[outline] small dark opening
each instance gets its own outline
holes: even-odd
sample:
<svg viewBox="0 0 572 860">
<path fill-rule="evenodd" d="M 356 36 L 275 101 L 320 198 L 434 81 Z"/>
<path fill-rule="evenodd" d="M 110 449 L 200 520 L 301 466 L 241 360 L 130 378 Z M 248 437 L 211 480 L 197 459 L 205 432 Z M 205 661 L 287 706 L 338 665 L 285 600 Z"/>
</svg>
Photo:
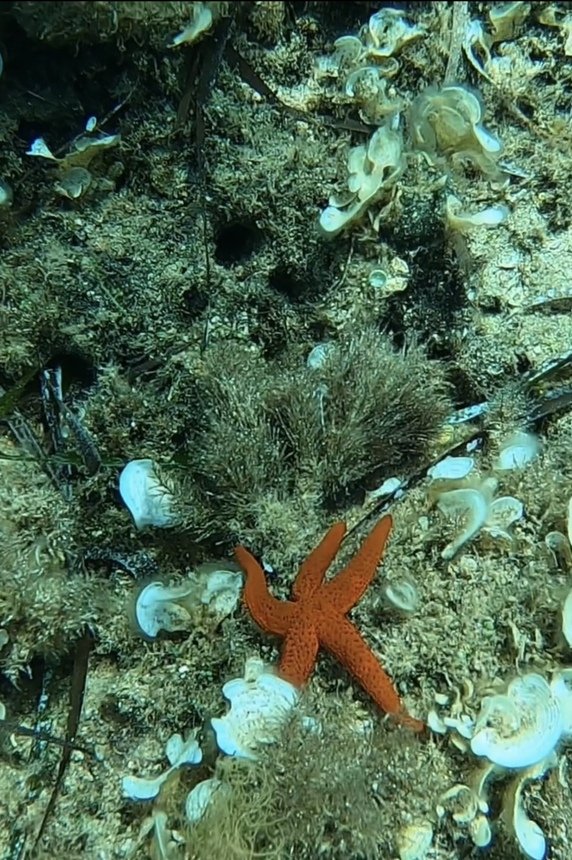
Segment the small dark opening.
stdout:
<svg viewBox="0 0 572 860">
<path fill-rule="evenodd" d="M 97 369 L 91 360 L 86 356 L 79 353 L 62 351 L 58 353 L 53 354 L 45 366 L 52 368 L 61 367 L 62 371 L 62 383 L 64 392 L 68 391 L 71 387 L 83 389 L 89 388 L 96 381 L 97 375 Z"/>
<path fill-rule="evenodd" d="M 195 319 L 201 315 L 206 309 L 208 305 L 208 296 L 195 286 L 193 286 L 185 291 L 182 296 L 184 310 L 190 319 Z"/>
<path fill-rule="evenodd" d="M 302 301 L 307 295 L 309 288 L 307 280 L 296 273 L 286 266 L 279 266 L 270 274 L 268 283 L 271 289 L 293 302 Z"/>
<path fill-rule="evenodd" d="M 215 244 L 215 260 L 222 265 L 229 266 L 247 260 L 253 253 L 260 242 L 260 234 L 255 226 L 242 222 L 233 221 L 220 228 L 217 234 Z"/>
</svg>

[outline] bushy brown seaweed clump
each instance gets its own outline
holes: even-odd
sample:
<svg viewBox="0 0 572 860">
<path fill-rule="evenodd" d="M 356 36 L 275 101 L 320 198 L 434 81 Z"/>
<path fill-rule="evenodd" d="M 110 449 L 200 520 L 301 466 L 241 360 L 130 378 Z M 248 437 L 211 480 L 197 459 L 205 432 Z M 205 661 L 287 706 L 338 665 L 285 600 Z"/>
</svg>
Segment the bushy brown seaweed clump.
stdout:
<svg viewBox="0 0 572 860">
<path fill-rule="evenodd" d="M 299 530 L 309 534 L 320 530 L 320 512 L 336 512 L 387 477 L 406 474 L 418 467 L 439 433 L 450 406 L 443 369 L 414 346 L 398 354 L 387 337 L 372 328 L 327 345 L 317 367 L 264 364 L 258 356 L 234 346 L 222 346 L 206 353 L 204 371 L 195 393 L 200 412 L 189 448 L 189 527 L 204 536 L 241 540 L 259 550 L 272 551 L 282 563 L 296 551 Z"/>
</svg>

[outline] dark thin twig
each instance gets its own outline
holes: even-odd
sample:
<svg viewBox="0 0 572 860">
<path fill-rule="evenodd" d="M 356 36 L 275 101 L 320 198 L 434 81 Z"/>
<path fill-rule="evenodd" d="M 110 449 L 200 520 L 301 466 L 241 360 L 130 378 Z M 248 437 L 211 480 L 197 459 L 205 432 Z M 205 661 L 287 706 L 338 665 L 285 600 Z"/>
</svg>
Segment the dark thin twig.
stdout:
<svg viewBox="0 0 572 860">
<path fill-rule="evenodd" d="M 200 213 L 201 219 L 205 260 L 205 273 L 208 299 L 201 348 L 203 352 L 208 346 L 210 327 L 211 297 L 211 264 L 208 237 L 208 221 L 206 205 L 206 176 L 204 108 L 210 97 L 213 85 L 219 70 L 228 40 L 233 16 L 221 20 L 208 43 L 208 47 L 201 52 L 200 70 L 198 74 L 195 99 L 195 133 L 197 161 L 198 185 L 200 189 L 201 201 Z"/>
<path fill-rule="evenodd" d="M 70 760 L 79 724 L 85 691 L 88 670 L 89 656 L 93 642 L 93 635 L 87 627 L 77 644 L 74 662 L 70 693 L 70 703 L 64 744 L 61 758 L 52 792 L 40 824 L 33 846 L 32 853 L 36 850 L 44 834 L 49 819 L 55 806 Z"/>
<path fill-rule="evenodd" d="M 96 759 L 96 754 L 94 749 L 55 736 L 50 733 L 39 728 L 34 728 L 22 725 L 15 720 L 9 718 L 7 719 L 0 719 L 0 731 L 5 731 L 17 736 L 29 737 L 47 744 L 53 744 L 61 747 L 68 748 L 79 751 Z"/>
</svg>

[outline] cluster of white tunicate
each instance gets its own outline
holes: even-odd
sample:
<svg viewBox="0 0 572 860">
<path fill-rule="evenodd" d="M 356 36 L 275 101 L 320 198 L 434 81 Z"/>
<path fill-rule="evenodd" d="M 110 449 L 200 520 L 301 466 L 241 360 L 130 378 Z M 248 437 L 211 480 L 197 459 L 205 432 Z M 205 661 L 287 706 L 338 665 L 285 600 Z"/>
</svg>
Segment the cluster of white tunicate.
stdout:
<svg viewBox="0 0 572 860">
<path fill-rule="evenodd" d="M 40 158 L 52 163 L 56 168 L 54 188 L 58 194 L 71 200 L 77 200 L 85 195 L 94 186 L 101 190 L 112 190 L 115 182 L 110 178 L 96 178 L 89 168 L 93 160 L 101 153 L 118 145 L 120 141 L 120 135 L 99 134 L 96 117 L 91 117 L 87 122 L 85 132 L 73 140 L 66 153 L 61 157 L 56 156 L 42 137 L 35 139 L 26 154 L 32 157 Z"/>
<path fill-rule="evenodd" d="M 470 20 L 467 25 L 463 40 L 463 49 L 468 60 L 471 64 L 483 77 L 492 82 L 498 80 L 502 74 L 506 72 L 508 57 L 493 57 L 491 51 L 493 45 L 513 39 L 521 25 L 527 17 L 531 9 L 531 4 L 527 2 L 505 2 L 492 5 L 488 12 L 488 27 L 479 19 Z"/>
<path fill-rule="evenodd" d="M 165 750 L 170 767 L 157 776 L 153 777 L 144 777 L 129 775 L 122 778 L 122 788 L 124 796 L 130 799 L 138 801 L 148 801 L 156 798 L 164 785 L 175 772 L 182 767 L 189 765 L 198 765 L 202 760 L 203 755 L 196 738 L 196 732 L 192 732 L 185 740 L 179 733 L 171 736 L 167 742 Z"/>
<path fill-rule="evenodd" d="M 277 743 L 286 724 L 292 717 L 299 698 L 299 690 L 279 677 L 260 658 L 250 658 L 246 663 L 243 677 L 228 681 L 221 691 L 230 703 L 230 708 L 224 716 L 211 718 L 211 723 L 219 750 L 224 755 L 255 761 L 264 747 Z M 197 740 L 197 730 L 193 730 L 186 739 L 176 733 L 167 742 L 166 751 L 169 767 L 156 776 L 142 777 L 131 774 L 123 777 L 121 783 L 124 796 L 134 801 L 149 802 L 157 799 L 165 785 L 180 768 L 200 764 L 204 756 Z M 184 805 L 186 817 L 191 825 L 198 823 L 217 801 L 232 792 L 229 784 L 215 776 L 196 783 L 187 796 Z M 155 807 L 151 813 L 146 832 L 151 835 L 156 848 L 170 844 L 173 834 L 168 825 L 167 815 Z M 309 726 L 313 731 L 317 726 L 310 721 Z"/>
<path fill-rule="evenodd" d="M 198 620 L 212 619 L 212 627 L 233 613 L 239 602 L 243 582 L 242 573 L 238 570 L 229 569 L 225 570 L 213 563 L 208 563 L 198 567 L 185 581 L 175 584 L 168 584 L 157 581 L 146 584 L 139 592 L 135 600 L 134 617 L 137 630 L 147 639 L 155 639 L 161 631 L 173 632 L 191 629 Z"/>
<path fill-rule="evenodd" d="M 437 503 L 439 509 L 445 516 L 462 522 L 462 528 L 447 545 L 441 553 L 443 559 L 451 560 L 462 547 L 480 533 L 485 532 L 496 538 L 512 539 L 509 530 L 511 525 L 522 517 L 524 510 L 522 502 L 511 496 L 495 496 L 499 481 L 494 477 L 490 476 L 482 480 L 476 480 L 473 485 L 449 490 L 439 496 Z"/>
<path fill-rule="evenodd" d="M 470 541 L 483 532 L 496 539 L 511 540 L 510 527 L 524 516 L 524 507 L 521 501 L 511 496 L 497 494 L 500 476 L 517 469 L 522 469 L 536 457 L 540 449 L 538 439 L 531 434 L 519 431 L 504 441 L 493 464 L 494 473 L 484 477 L 475 474 L 473 456 L 447 457 L 429 470 L 430 483 L 428 491 L 430 499 L 436 503 L 438 509 L 449 519 L 459 523 L 459 529 L 442 551 L 442 559 L 451 560 Z"/>
<path fill-rule="evenodd" d="M 330 57 L 321 59 L 321 71 L 341 79 L 346 96 L 351 98 L 357 105 L 361 118 L 367 123 L 378 124 L 388 116 L 403 111 L 404 103 L 391 88 L 389 82 L 399 71 L 398 55 L 408 43 L 421 37 L 425 32 L 423 28 L 407 21 L 402 10 L 383 8 L 371 16 L 367 24 L 362 27 L 357 36 L 347 34 L 334 41 L 334 52 Z"/>
<path fill-rule="evenodd" d="M 529 673 L 514 679 L 501 691 L 495 690 L 482 698 L 476 719 L 464 710 L 462 697 L 457 697 L 447 715 L 434 710 L 428 714 L 428 725 L 435 732 L 442 734 L 451 733 L 456 746 L 480 758 L 484 764 L 467 785 L 458 785 L 448 790 L 440 799 L 437 811 L 441 817 L 449 816 L 460 828 L 465 829 L 478 847 L 485 847 L 492 839 L 487 785 L 492 779 L 509 781 L 503 795 L 503 813 L 524 856 L 532 860 L 543 860 L 547 848 L 545 836 L 538 824 L 529 818 L 523 801 L 523 791 L 529 781 L 539 779 L 558 764 L 561 744 L 572 737 L 572 670 L 563 670 L 549 681 L 539 673 Z M 447 697 L 439 697 L 439 704 L 449 703 Z"/>
<path fill-rule="evenodd" d="M 386 205 L 390 205 L 397 180 L 404 170 L 405 161 L 402 149 L 402 138 L 394 123 L 388 121 L 375 132 L 367 144 L 354 147 L 349 150 L 347 163 L 349 175 L 347 193 L 343 195 L 334 195 L 330 197 L 329 204 L 322 212 L 319 221 L 322 232 L 329 237 L 335 236 L 362 216 L 372 202 L 386 198 Z"/>
<path fill-rule="evenodd" d="M 463 84 L 446 83 L 443 87 L 429 86 L 410 103 L 396 91 L 393 81 L 399 70 L 398 55 L 408 43 L 423 36 L 425 28 L 408 22 L 402 11 L 384 8 L 375 13 L 356 35 L 345 35 L 335 41 L 333 54 L 320 60 L 318 75 L 335 77 L 343 86 L 342 100 L 350 100 L 357 107 L 360 118 L 367 124 L 379 127 L 368 144 L 352 148 L 348 156 L 349 194 L 332 198 L 319 219 L 323 234 L 331 238 L 351 226 L 362 217 L 372 203 L 381 200 L 385 205 L 374 221 L 375 229 L 388 216 L 397 190 L 397 181 L 405 169 L 406 157 L 401 131 L 401 117 L 406 114 L 411 148 L 425 152 L 427 159 L 436 163 L 444 158 L 450 161 L 470 162 L 492 178 L 500 176 L 497 165 L 502 149 L 501 141 L 483 124 L 484 109 L 480 95 Z M 462 212 L 460 201 L 449 195 L 444 215 L 449 229 L 464 232 L 479 227 L 494 227 L 506 221 L 508 210 L 503 206 L 492 206 L 473 213 Z"/>
<path fill-rule="evenodd" d="M 480 168 L 484 173 L 494 175 L 496 171 L 496 162 L 502 150 L 501 141 L 482 124 L 484 111 L 481 98 L 475 92 L 460 84 L 452 84 L 440 88 L 429 87 L 417 96 L 412 102 L 409 113 L 409 126 L 415 147 L 425 152 L 431 157 L 441 155 L 449 157 L 454 161 L 470 161 Z"/>
<path fill-rule="evenodd" d="M 408 23 L 401 10 L 381 9 L 372 16 L 357 36 L 345 35 L 335 41 L 333 55 L 322 63 L 323 70 L 342 80 L 345 96 L 357 105 L 360 116 L 366 123 L 379 126 L 368 143 L 351 148 L 348 155 L 348 191 L 344 196 L 331 196 L 328 207 L 320 215 L 320 228 L 325 236 L 333 237 L 359 220 L 372 203 L 382 199 L 385 205 L 377 220 L 381 220 L 390 208 L 398 180 L 406 165 L 399 117 L 406 105 L 390 86 L 389 82 L 399 70 L 399 64 L 396 57 L 407 43 L 420 37 L 424 32 L 422 27 Z"/>
<path fill-rule="evenodd" d="M 299 690 L 275 674 L 258 658 L 251 658 L 246 663 L 244 677 L 227 682 L 223 687 L 223 694 L 230 703 L 230 708 L 224 716 L 211 720 L 219 749 L 226 755 L 255 760 L 263 747 L 276 742 L 284 726 L 290 717 L 299 697 Z"/>
</svg>

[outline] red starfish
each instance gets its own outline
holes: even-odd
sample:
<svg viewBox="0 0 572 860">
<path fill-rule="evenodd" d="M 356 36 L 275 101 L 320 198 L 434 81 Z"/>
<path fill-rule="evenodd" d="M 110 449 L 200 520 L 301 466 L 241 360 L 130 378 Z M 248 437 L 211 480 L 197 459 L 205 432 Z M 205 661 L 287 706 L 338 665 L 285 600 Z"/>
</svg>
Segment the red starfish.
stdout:
<svg viewBox="0 0 572 860">
<path fill-rule="evenodd" d="M 263 569 L 252 555 L 241 545 L 235 549 L 236 558 L 246 574 L 244 601 L 256 623 L 265 631 L 283 638 L 284 643 L 278 670 L 281 677 L 297 687 L 303 686 L 312 672 L 320 646 L 324 647 L 342 664 L 370 695 L 382 710 L 397 717 L 400 722 L 420 731 L 425 727 L 422 722 L 411 717 L 405 712 L 390 679 L 356 628 L 345 616 L 362 597 L 373 579 L 392 525 L 392 517 L 386 516 L 379 521 L 348 565 L 334 578 L 324 583 L 325 574 L 337 553 L 347 527 L 343 522 L 335 523 L 302 565 L 292 588 L 293 601 L 280 601 L 270 594 Z"/>
</svg>

